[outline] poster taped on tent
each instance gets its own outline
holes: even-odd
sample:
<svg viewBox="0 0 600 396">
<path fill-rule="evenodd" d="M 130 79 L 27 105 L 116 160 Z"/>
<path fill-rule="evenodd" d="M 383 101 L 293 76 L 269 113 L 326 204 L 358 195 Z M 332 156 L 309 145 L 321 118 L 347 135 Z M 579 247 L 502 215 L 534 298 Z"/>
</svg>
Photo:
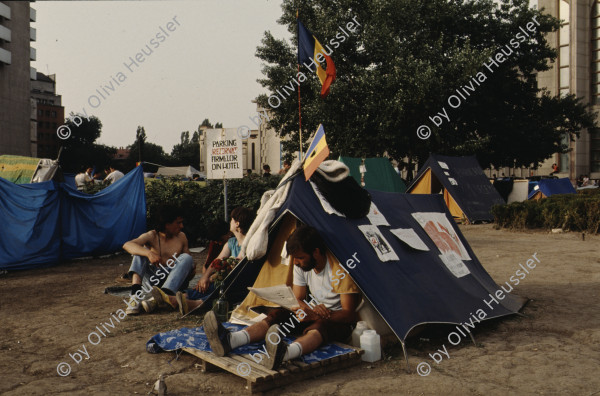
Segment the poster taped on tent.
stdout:
<svg viewBox="0 0 600 396">
<path fill-rule="evenodd" d="M 452 274 L 458 278 L 460 278 L 466 275 L 470 274 L 470 272 L 464 263 L 456 253 L 452 251 L 451 251 L 438 255 L 444 264 Z"/>
<path fill-rule="evenodd" d="M 471 260 L 471 259 L 451 224 L 444 213 L 430 212 L 418 212 L 411 214 L 415 219 L 427 233 L 442 254 L 452 251 L 457 254 L 460 259 L 465 260 Z"/>
<path fill-rule="evenodd" d="M 372 225 L 386 226 L 390 226 L 390 225 L 384 216 L 373 202 L 371 202 L 371 204 L 369 212 L 367 216 Z"/>
<path fill-rule="evenodd" d="M 392 229 L 391 232 L 401 241 L 405 243 L 412 248 L 417 250 L 426 251 L 431 250 L 427 246 L 412 228 L 405 229 L 400 228 L 396 229 Z"/>
<path fill-rule="evenodd" d="M 399 260 L 399 258 L 388 242 L 375 225 L 360 225 L 358 227 L 373 248 L 376 252 L 378 257 L 382 262 L 395 260 Z"/>
</svg>

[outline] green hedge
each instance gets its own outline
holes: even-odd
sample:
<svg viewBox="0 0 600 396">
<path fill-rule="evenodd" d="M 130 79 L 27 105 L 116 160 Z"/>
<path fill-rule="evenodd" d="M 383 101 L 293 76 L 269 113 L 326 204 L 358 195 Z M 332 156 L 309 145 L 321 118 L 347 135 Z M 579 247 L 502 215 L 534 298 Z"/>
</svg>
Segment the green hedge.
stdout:
<svg viewBox="0 0 600 396">
<path fill-rule="evenodd" d="M 198 238 L 202 240 L 215 239 L 228 231 L 229 225 L 224 220 L 224 198 L 222 181 L 208 181 L 204 187 L 204 183 L 188 182 L 168 179 L 146 180 L 147 225 L 149 229 L 153 229 L 156 224 L 155 220 L 158 207 L 162 204 L 173 204 L 182 208 L 184 217 L 184 230 L 191 246 L 195 245 Z M 256 177 L 228 180 L 228 212 L 238 206 L 248 207 L 256 212 L 260 205 L 260 200 L 264 192 L 275 188 L 280 180 L 281 176 L 261 177 Z"/>
<path fill-rule="evenodd" d="M 500 227 L 515 229 L 524 229 L 543 228 L 547 229 L 558 228 L 573 231 L 581 231 L 591 233 L 600 233 L 600 189 L 582 191 L 577 194 L 569 194 L 555 195 L 536 201 L 515 202 L 507 205 L 496 205 L 492 207 L 492 213 L 495 219 L 495 223 Z"/>
</svg>

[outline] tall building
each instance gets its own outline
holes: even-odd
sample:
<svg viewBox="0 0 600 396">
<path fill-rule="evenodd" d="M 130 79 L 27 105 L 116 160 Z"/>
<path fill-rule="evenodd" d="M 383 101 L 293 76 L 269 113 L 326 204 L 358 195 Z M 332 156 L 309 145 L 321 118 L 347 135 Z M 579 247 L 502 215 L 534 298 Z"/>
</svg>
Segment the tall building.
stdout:
<svg viewBox="0 0 600 396">
<path fill-rule="evenodd" d="M 56 94 L 56 75 L 51 75 L 47 76 L 37 71 L 36 80 L 31 81 L 31 97 L 34 99 L 36 107 L 34 111 L 36 117 L 37 127 L 37 157 L 42 158 L 56 159 L 59 151 L 60 143 L 56 133 L 57 128 L 64 122 L 64 108 L 61 104 L 61 96 Z"/>
<path fill-rule="evenodd" d="M 600 111 L 600 0 L 538 0 L 538 7 L 544 12 L 560 19 L 562 24 L 559 31 L 548 36 L 549 43 L 559 50 L 558 59 L 552 64 L 550 70 L 538 73 L 538 83 L 540 87 L 546 87 L 552 94 L 557 95 L 573 94 L 594 106 L 594 112 Z M 568 154 L 556 154 L 544 164 L 543 169 L 550 170 L 551 164 L 556 163 L 559 168 L 558 177 L 569 177 L 572 181 L 584 174 L 589 175 L 591 179 L 600 179 L 600 128 L 591 130 L 582 130 L 578 139 L 574 142 L 569 142 L 571 150 Z M 597 118 L 598 124 L 600 124 L 600 117 Z M 565 137 L 565 142 L 569 139 Z"/>
<path fill-rule="evenodd" d="M 3 1 L 0 5 L 0 154 L 8 154 L 30 156 L 36 156 L 36 141 L 35 124 L 31 122 L 34 115 L 30 98 L 31 86 L 30 80 L 36 78 L 36 71 L 30 65 L 30 61 L 35 59 L 35 49 L 29 44 L 36 39 L 36 30 L 30 26 L 30 22 L 35 22 L 36 16 L 35 10 L 31 8 L 29 2 Z"/>
</svg>

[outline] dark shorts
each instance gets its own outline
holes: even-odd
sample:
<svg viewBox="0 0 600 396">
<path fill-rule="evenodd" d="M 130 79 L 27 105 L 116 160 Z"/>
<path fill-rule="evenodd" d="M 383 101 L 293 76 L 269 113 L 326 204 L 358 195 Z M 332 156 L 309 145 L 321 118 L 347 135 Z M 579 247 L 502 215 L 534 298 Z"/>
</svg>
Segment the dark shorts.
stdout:
<svg viewBox="0 0 600 396">
<path fill-rule="evenodd" d="M 269 326 L 275 324 L 279 324 L 283 333 L 294 335 L 305 335 L 311 330 L 317 330 L 321 335 L 323 339 L 323 344 L 336 341 L 346 343 L 350 337 L 355 326 L 355 324 L 335 322 L 325 319 L 320 319 L 316 321 L 301 321 L 300 324 L 288 310 L 284 309 L 275 309 L 269 313 L 265 320 Z"/>
</svg>

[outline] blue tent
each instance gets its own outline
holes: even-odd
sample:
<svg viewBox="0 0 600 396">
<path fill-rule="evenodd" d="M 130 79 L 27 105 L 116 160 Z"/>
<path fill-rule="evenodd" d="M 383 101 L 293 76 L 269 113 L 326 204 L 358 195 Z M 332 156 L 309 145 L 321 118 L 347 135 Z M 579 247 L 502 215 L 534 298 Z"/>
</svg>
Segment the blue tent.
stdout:
<svg viewBox="0 0 600 396">
<path fill-rule="evenodd" d="M 66 184 L 52 181 L 31 184 L 17 185 L 0 178 L 0 270 L 14 270 L 38 268 L 54 265 L 64 259 L 111 253 L 121 250 L 122 244 L 146 231 L 146 211 L 144 184 L 141 166 L 103 190 L 93 195 L 85 194 Z"/>
<path fill-rule="evenodd" d="M 408 188 L 407 193 L 414 194 L 436 194 L 441 191 L 452 216 L 459 218 L 465 217 L 471 223 L 479 221 L 492 221 L 491 207 L 496 204 L 504 204 L 505 202 L 483 172 L 475 156 L 453 157 L 432 154 L 419 171 L 417 176 Z"/>
<path fill-rule="evenodd" d="M 563 178 L 559 179 L 541 179 L 538 184 L 530 193 L 528 199 L 538 199 L 547 197 L 556 194 L 569 194 L 576 193 L 575 189 L 568 178 Z"/>
<path fill-rule="evenodd" d="M 492 302 L 490 295 L 501 289 L 481 265 L 453 220 L 441 196 L 437 195 L 412 195 L 369 190 L 372 200 L 391 226 L 376 226 L 399 259 L 383 262 L 358 227 L 371 224 L 367 217 L 354 220 L 326 213 L 310 184 L 300 176 L 293 179 L 287 199 L 278 212 L 270 227 L 269 250 L 268 256 L 277 258 L 282 245 L 275 247 L 273 241 L 280 225 L 296 219 L 317 229 L 331 251 L 347 270 L 367 298 L 403 344 L 411 329 L 421 324 L 430 323 L 460 324 L 467 321 L 480 309 L 487 313 L 486 319 L 517 313 L 526 300 L 511 293 L 497 304 L 491 302 L 491 309 L 485 301 Z M 440 257 L 439 240 L 435 243 L 413 215 L 418 212 L 442 217 L 453 229 L 453 235 L 460 240 L 470 259 L 462 261 L 468 270 L 468 274 L 457 278 Z M 243 290 L 254 282 L 261 267 L 259 263 L 248 263 L 245 259 L 234 270 L 226 280 L 225 285 L 230 291 Z M 412 229 L 430 251 L 417 250 L 400 241 L 390 230 L 399 228 Z M 351 269 L 346 264 L 354 255 L 361 261 Z"/>
</svg>

